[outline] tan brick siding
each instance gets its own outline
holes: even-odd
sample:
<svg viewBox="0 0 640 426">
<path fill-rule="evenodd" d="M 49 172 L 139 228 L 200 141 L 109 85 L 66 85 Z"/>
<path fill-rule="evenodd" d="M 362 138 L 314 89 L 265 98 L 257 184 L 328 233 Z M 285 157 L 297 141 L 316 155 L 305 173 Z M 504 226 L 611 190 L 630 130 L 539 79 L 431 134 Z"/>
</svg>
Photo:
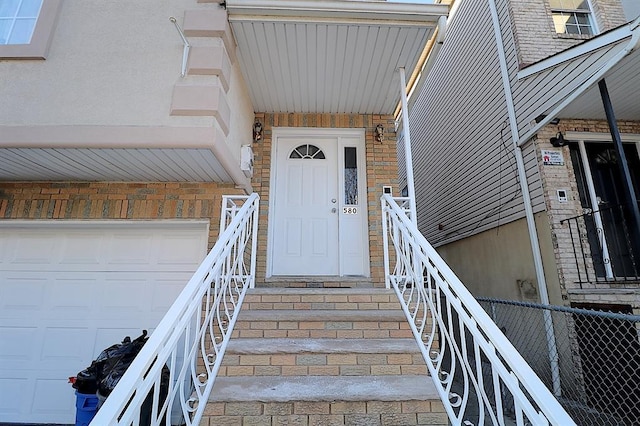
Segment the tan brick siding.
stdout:
<svg viewBox="0 0 640 426">
<path fill-rule="evenodd" d="M 519 64 L 522 68 L 591 38 L 587 36 L 556 34 L 548 0 L 509 0 L 509 11 L 512 24 L 512 29 L 517 47 Z M 624 24 L 626 21 L 620 0 L 591 0 L 593 16 L 601 33 Z"/>
<path fill-rule="evenodd" d="M 257 268 L 257 283 L 264 282 L 267 269 L 267 261 L 266 257 L 267 247 L 269 192 L 272 144 L 272 128 L 277 127 L 342 128 L 365 128 L 368 213 L 370 262 L 371 277 L 376 287 L 384 284 L 384 272 L 382 246 L 380 201 L 383 185 L 392 185 L 394 194 L 398 194 L 398 177 L 396 155 L 396 139 L 394 131 L 394 121 L 393 116 L 352 114 L 314 114 L 292 113 L 272 114 L 258 113 L 255 118 L 263 123 L 264 130 L 262 142 L 253 144 L 255 157 L 252 184 L 261 197 Z M 382 143 L 374 140 L 373 132 L 378 123 L 385 127 L 385 136 Z"/>
<path fill-rule="evenodd" d="M 222 195 L 240 194 L 244 192 L 229 185 L 200 182 L 178 183 L 172 182 L 144 183 L 84 182 L 0 182 L 0 219 L 67 220 L 87 219 L 92 220 L 120 219 L 126 220 L 181 219 L 210 219 L 209 249 L 215 243 L 218 233 Z"/>
<path fill-rule="evenodd" d="M 548 139 L 560 131 L 565 132 L 569 131 L 603 133 L 609 136 L 609 128 L 607 122 L 602 120 L 569 120 L 563 119 L 558 126 L 549 125 L 539 132 L 535 141 L 552 239 L 560 283 L 563 297 L 573 302 L 583 301 L 631 304 L 635 307 L 640 307 L 640 299 L 637 288 L 633 295 L 624 294 L 607 284 L 579 283 L 578 272 L 574 255 L 573 241 L 567 223 L 561 224 L 562 220 L 583 214 L 569 147 L 553 148 Z M 562 150 L 564 166 L 543 165 L 541 154 L 542 149 Z M 618 125 L 621 133 L 640 134 L 640 122 L 620 121 Z M 557 189 L 568 189 L 568 203 L 560 203 L 557 198 Z M 583 279 L 585 272 L 581 270 Z"/>
</svg>

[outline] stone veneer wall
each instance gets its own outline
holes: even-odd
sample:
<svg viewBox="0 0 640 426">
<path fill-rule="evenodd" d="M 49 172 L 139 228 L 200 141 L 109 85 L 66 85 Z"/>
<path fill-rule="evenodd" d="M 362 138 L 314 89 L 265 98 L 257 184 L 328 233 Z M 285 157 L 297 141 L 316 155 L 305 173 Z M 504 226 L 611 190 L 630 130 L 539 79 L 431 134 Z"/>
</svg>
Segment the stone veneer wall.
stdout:
<svg viewBox="0 0 640 426">
<path fill-rule="evenodd" d="M 619 303 L 630 304 L 636 309 L 640 308 L 640 289 L 616 289 L 605 284 L 591 285 L 583 284 L 581 290 L 578 281 L 578 276 L 571 237 L 568 224 L 560 224 L 561 220 L 583 214 L 580 201 L 573 164 L 568 146 L 554 149 L 548 140 L 559 131 L 565 132 L 569 131 L 603 133 L 609 135 L 609 128 L 607 122 L 602 120 L 569 120 L 563 119 L 558 126 L 548 125 L 538 133 L 538 137 L 535 142 L 543 186 L 546 206 L 563 298 L 574 302 L 607 303 Z M 564 166 L 543 165 L 541 155 L 541 149 L 562 150 Z M 618 121 L 620 133 L 640 134 L 640 122 L 624 121 Z M 557 189 L 568 189 L 568 203 L 560 203 L 557 199 Z"/>
<path fill-rule="evenodd" d="M 172 219 L 206 219 L 210 221 L 208 244 L 210 249 L 217 239 L 219 225 L 222 195 L 243 194 L 243 191 L 228 185 L 206 182 L 183 182 L 133 183 L 111 182 L 0 182 L 0 220 L 22 219 L 35 220 L 145 220 Z"/>
<path fill-rule="evenodd" d="M 261 197 L 258 247 L 257 272 L 257 283 L 264 282 L 267 268 L 267 247 L 269 192 L 272 144 L 272 128 L 277 127 L 338 128 L 365 128 L 367 183 L 368 222 L 369 230 L 370 270 L 372 282 L 377 286 L 384 286 L 384 267 L 383 262 L 380 199 L 383 185 L 392 185 L 394 194 L 399 195 L 396 153 L 396 139 L 394 131 L 394 121 L 393 116 L 352 114 L 320 114 L 286 113 L 277 114 L 257 113 L 255 118 L 263 124 L 264 130 L 262 142 L 252 144 L 255 156 L 252 183 L 254 191 L 258 192 Z M 382 143 L 374 141 L 374 128 L 381 123 L 385 129 L 385 137 Z"/>
</svg>

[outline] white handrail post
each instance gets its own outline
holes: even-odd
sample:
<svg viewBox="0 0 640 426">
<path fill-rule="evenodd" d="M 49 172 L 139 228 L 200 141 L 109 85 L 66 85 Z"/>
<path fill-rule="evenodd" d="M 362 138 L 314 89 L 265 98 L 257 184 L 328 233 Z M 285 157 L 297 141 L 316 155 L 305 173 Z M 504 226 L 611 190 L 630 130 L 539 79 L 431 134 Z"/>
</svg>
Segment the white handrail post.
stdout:
<svg viewBox="0 0 640 426">
<path fill-rule="evenodd" d="M 252 242 L 250 274 L 250 288 L 254 288 L 255 286 L 256 266 L 258 239 L 259 210 L 259 199 L 255 200 L 256 206 L 253 214 L 252 233 Z"/>
<path fill-rule="evenodd" d="M 382 233 L 383 231 L 383 251 L 384 263 L 385 285 L 385 289 L 390 289 L 391 285 L 390 280 L 390 265 L 388 235 L 388 214 L 385 206 L 386 202 L 383 196 L 381 199 Z"/>
<path fill-rule="evenodd" d="M 414 182 L 413 167 L 410 136 L 408 103 L 406 91 L 406 84 L 405 69 L 402 67 L 399 68 L 401 91 L 401 96 L 403 129 L 404 145 L 406 167 L 407 185 L 410 206 L 411 220 L 414 224 L 417 224 L 417 216 L 415 190 Z"/>
</svg>

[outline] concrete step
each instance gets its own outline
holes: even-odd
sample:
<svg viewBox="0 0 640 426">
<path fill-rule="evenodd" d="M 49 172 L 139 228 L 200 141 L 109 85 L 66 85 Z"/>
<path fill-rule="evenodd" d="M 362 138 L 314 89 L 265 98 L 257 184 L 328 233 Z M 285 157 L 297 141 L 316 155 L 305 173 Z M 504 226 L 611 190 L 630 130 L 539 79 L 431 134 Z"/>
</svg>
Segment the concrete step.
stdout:
<svg viewBox="0 0 640 426">
<path fill-rule="evenodd" d="M 209 425 L 367 425 L 445 425 L 449 423 L 430 377 L 424 376 L 341 377 L 308 376 L 304 377 L 218 377 L 204 415 Z"/>
<path fill-rule="evenodd" d="M 238 339 L 230 341 L 218 376 L 305 376 L 309 375 L 332 376 L 428 375 L 427 367 L 414 339 L 256 339 Z"/>
</svg>

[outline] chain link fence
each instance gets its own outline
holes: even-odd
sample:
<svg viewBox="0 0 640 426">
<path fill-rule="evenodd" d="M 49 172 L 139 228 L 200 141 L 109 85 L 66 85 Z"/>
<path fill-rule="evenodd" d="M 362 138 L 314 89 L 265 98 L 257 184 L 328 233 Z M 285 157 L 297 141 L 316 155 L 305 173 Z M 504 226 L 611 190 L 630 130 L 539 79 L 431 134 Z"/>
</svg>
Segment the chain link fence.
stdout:
<svg viewBox="0 0 640 426">
<path fill-rule="evenodd" d="M 480 303 L 542 380 L 556 396 L 578 425 L 640 425 L 640 316 L 631 315 L 631 307 L 620 305 L 604 307 L 618 312 L 606 312 L 580 308 L 571 308 L 482 298 L 478 298 Z M 549 340 L 554 338 L 556 350 L 550 350 Z M 544 320 L 545 311 L 551 314 L 552 322 Z M 553 387 L 554 377 L 556 381 L 555 392 Z M 561 383 L 557 387 L 558 377 Z"/>
</svg>

